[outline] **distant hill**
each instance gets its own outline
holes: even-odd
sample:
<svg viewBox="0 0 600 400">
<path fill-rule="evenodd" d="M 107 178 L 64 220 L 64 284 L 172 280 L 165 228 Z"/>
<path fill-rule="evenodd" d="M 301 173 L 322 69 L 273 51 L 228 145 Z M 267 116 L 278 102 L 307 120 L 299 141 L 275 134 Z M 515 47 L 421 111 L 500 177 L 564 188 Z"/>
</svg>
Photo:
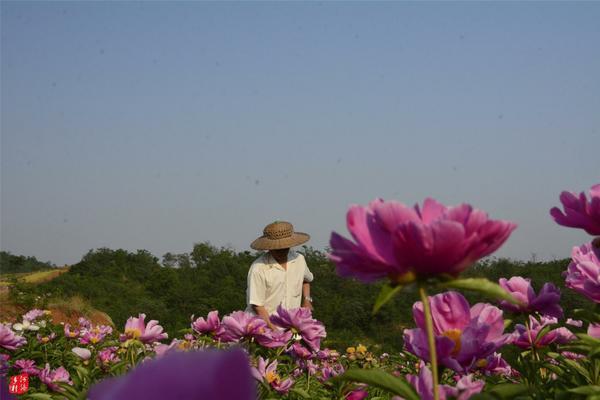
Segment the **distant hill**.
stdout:
<svg viewBox="0 0 600 400">
<path fill-rule="evenodd" d="M 9 273 L 23 273 L 43 270 L 56 267 L 49 262 L 43 262 L 39 261 L 34 257 L 17 256 L 5 251 L 0 251 L 0 273 L 4 274 Z"/>
</svg>

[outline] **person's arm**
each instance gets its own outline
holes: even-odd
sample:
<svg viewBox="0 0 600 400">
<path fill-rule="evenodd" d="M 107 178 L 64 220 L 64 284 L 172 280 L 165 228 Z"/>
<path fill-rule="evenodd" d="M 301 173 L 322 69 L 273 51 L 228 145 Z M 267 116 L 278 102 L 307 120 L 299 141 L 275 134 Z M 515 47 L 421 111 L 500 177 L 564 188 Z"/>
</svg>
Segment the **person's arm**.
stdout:
<svg viewBox="0 0 600 400">
<path fill-rule="evenodd" d="M 303 300 L 302 307 L 312 310 L 313 308 L 311 295 L 310 297 L 310 282 L 303 282 L 302 288 L 302 292 Z"/>
<path fill-rule="evenodd" d="M 269 315 L 265 307 L 263 306 L 259 306 L 252 304 L 252 307 L 256 314 L 262 318 L 268 325 L 271 329 L 276 329 L 270 320 Z"/>
</svg>

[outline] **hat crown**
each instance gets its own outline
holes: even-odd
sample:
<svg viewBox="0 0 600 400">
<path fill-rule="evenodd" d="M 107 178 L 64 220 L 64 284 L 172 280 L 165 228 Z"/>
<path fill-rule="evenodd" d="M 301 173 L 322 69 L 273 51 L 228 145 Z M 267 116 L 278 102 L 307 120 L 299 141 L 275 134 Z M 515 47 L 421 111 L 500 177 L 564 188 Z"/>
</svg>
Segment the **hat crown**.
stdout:
<svg viewBox="0 0 600 400">
<path fill-rule="evenodd" d="M 276 221 L 266 226 L 263 231 L 264 236 L 272 240 L 287 238 L 292 236 L 294 231 L 291 223 L 283 221 Z"/>
</svg>

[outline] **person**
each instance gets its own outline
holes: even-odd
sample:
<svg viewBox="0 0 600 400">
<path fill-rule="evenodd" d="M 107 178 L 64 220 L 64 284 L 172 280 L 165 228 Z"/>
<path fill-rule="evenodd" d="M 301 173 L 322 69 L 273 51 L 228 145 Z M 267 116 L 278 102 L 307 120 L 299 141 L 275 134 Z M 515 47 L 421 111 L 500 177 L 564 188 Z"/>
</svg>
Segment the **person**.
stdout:
<svg viewBox="0 0 600 400">
<path fill-rule="evenodd" d="M 313 309 L 310 293 L 310 284 L 313 280 L 313 275 L 307 265 L 303 255 L 290 249 L 308 241 L 310 237 L 307 233 L 295 232 L 292 224 L 284 221 L 276 221 L 266 226 L 263 231 L 263 235 L 252 242 L 250 247 L 256 250 L 268 250 L 254 261 L 249 269 L 247 283 L 247 311 L 255 314 L 261 317 L 272 327 L 269 316 L 275 312 L 279 305 L 287 309 L 302 307 Z"/>
</svg>

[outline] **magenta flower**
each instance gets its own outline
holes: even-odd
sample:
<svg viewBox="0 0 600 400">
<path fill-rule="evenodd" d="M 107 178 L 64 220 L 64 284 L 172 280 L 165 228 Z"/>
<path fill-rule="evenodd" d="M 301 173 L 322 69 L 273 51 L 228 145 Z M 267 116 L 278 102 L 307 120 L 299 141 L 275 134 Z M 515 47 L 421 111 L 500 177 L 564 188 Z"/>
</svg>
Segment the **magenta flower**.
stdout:
<svg viewBox="0 0 600 400">
<path fill-rule="evenodd" d="M 224 342 L 236 342 L 248 338 L 252 338 L 257 335 L 265 333 L 267 329 L 267 324 L 263 319 L 253 314 L 242 311 L 236 311 L 224 317 L 221 323 L 223 330 L 218 338 Z"/>
<path fill-rule="evenodd" d="M 470 308 L 466 299 L 459 293 L 451 291 L 429 297 L 438 359 L 441 364 L 458 372 L 468 372 L 476 369 L 484 361 L 498 349 L 512 340 L 513 335 L 503 333 L 504 329 L 504 323 L 501 310 L 489 304 L 479 303 Z M 413 306 L 413 315 L 417 328 L 404 330 L 404 340 L 407 350 L 424 360 L 429 361 L 429 350 L 422 302 L 416 302 Z"/>
<path fill-rule="evenodd" d="M 503 301 L 499 304 L 506 310 L 514 312 L 538 312 L 543 315 L 546 315 L 562 319 L 563 311 L 559 304 L 560 300 L 560 291 L 553 283 L 545 283 L 537 297 L 531 283 L 530 279 L 526 279 L 516 275 L 508 280 L 504 278 L 500 278 L 499 283 L 501 287 L 521 303 L 520 305 L 513 304 L 507 301 Z"/>
<path fill-rule="evenodd" d="M 559 208 L 555 207 L 550 210 L 550 214 L 558 224 L 563 226 L 584 229 L 589 235 L 600 235 L 600 184 L 596 184 L 590 190 L 590 200 L 589 203 L 584 192 L 581 192 L 578 197 L 575 193 L 563 191 L 560 196 L 560 200 L 563 206 L 564 214 Z"/>
<path fill-rule="evenodd" d="M 588 328 L 587 333 L 588 335 L 598 339 L 600 339 L 600 324 L 590 324 Z"/>
<path fill-rule="evenodd" d="M 473 395 L 481 392 L 485 383 L 482 381 L 474 381 L 471 375 L 465 375 L 458 380 L 456 386 L 442 385 L 438 386 L 440 400 L 445 400 L 451 397 L 460 400 L 467 400 Z M 431 370 L 426 366 L 424 362 L 421 362 L 418 376 L 410 374 L 406 375 L 406 379 L 414 388 L 421 400 L 434 400 L 433 385 L 433 380 Z M 391 399 L 403 399 L 400 397 L 396 396 Z"/>
<path fill-rule="evenodd" d="M 312 358 L 313 354 L 306 347 L 299 343 L 294 343 L 291 347 L 291 352 L 296 358 L 303 359 L 307 359 Z"/>
<path fill-rule="evenodd" d="M 20 370 L 20 372 L 30 374 L 28 375 L 37 376 L 41 370 L 35 365 L 35 361 L 30 359 L 20 359 L 15 361 L 14 366 L 16 368 Z"/>
<path fill-rule="evenodd" d="M 218 313 L 217 309 L 208 313 L 206 320 L 201 317 L 192 322 L 191 326 L 194 331 L 200 334 L 209 334 L 213 336 L 220 334 L 221 323 L 219 319 Z"/>
<path fill-rule="evenodd" d="M 158 324 L 158 321 L 152 320 L 145 324 L 145 319 L 146 315 L 142 313 L 138 318 L 130 317 L 126 322 L 124 333 L 126 339 L 137 339 L 144 343 L 150 343 L 168 338 L 168 334 L 163 332 L 163 327 Z"/>
<path fill-rule="evenodd" d="M 67 322 L 64 326 L 64 329 L 65 337 L 70 338 L 76 338 L 79 336 L 80 330 L 78 329 L 71 329 L 71 325 L 68 323 Z"/>
<path fill-rule="evenodd" d="M 457 275 L 481 258 L 495 252 L 506 240 L 517 225 L 505 221 L 488 219 L 487 214 L 466 204 L 451 207 L 445 206 L 430 198 L 424 201 L 422 209 L 417 205 L 410 208 L 399 202 L 378 200 L 373 201 L 367 206 L 352 205 L 347 214 L 347 226 L 356 243 L 349 240 L 333 232 L 330 241 L 332 251 L 329 258 L 337 265 L 337 272 L 343 276 L 353 276 L 367 283 L 387 276 L 394 281 L 401 281 L 409 276 L 428 277 L 443 274 Z"/>
<path fill-rule="evenodd" d="M 275 313 L 270 318 L 273 323 L 285 329 L 291 329 L 293 333 L 297 333 L 300 334 L 305 343 L 314 351 L 318 351 L 320 347 L 320 341 L 326 337 L 326 333 L 325 328 L 322 323 L 317 320 L 312 318 L 312 314 L 310 310 L 306 308 L 285 309 L 280 305 Z"/>
<path fill-rule="evenodd" d="M 79 332 L 80 335 L 79 342 L 86 345 L 91 344 L 96 344 L 100 342 L 108 335 L 112 334 L 112 328 L 109 326 L 101 325 L 97 325 L 94 327 L 89 326 L 82 328 Z M 147 325 L 150 326 L 150 323 Z"/>
<path fill-rule="evenodd" d="M 141 364 L 126 375 L 102 380 L 90 389 L 87 397 L 92 400 L 118 400 L 141 399 L 149 400 L 180 399 L 198 400 L 205 399 L 225 399 L 248 400 L 257 399 L 247 357 L 241 349 L 231 351 L 204 351 L 174 352 L 158 359 L 150 360 Z"/>
<path fill-rule="evenodd" d="M 16 335 L 10 328 L 10 327 L 0 323 L 0 346 L 8 350 L 15 350 L 20 347 L 27 343 L 26 339 L 24 337 Z"/>
<path fill-rule="evenodd" d="M 52 391 L 63 391 L 57 383 L 66 383 L 73 386 L 73 382 L 70 379 L 70 375 L 68 371 L 62 366 L 52 371 L 49 364 L 46 364 L 45 368 L 40 371 L 38 376 L 41 381 Z"/>
<path fill-rule="evenodd" d="M 367 398 L 369 394 L 366 390 L 362 389 L 357 389 L 350 392 L 346 395 L 345 400 L 363 400 Z"/>
<path fill-rule="evenodd" d="M 511 367 L 502 357 L 500 353 L 495 353 L 487 357 L 486 361 L 481 361 L 476 365 L 481 368 L 486 375 L 501 375 L 509 377 L 518 375 L 518 372 Z"/>
<path fill-rule="evenodd" d="M 286 346 L 291 339 L 293 335 L 291 331 L 287 330 L 279 330 L 277 329 L 273 330 L 267 327 L 265 327 L 262 333 L 258 333 L 254 335 L 256 340 L 261 346 L 269 348 L 276 348 Z"/>
<path fill-rule="evenodd" d="M 600 303 L 600 249 L 593 246 L 593 244 L 588 243 L 581 246 L 572 248 L 572 260 L 567 269 L 563 274 L 566 276 L 565 282 L 566 286 L 584 295 L 596 303 Z"/>
<path fill-rule="evenodd" d="M 269 385 L 280 394 L 287 394 L 287 393 L 295 381 L 291 377 L 284 380 L 278 375 L 277 370 L 278 361 L 275 360 L 269 364 L 269 359 L 265 360 L 261 357 L 258 357 L 257 367 L 252 367 L 251 371 L 254 378 L 260 382 L 264 382 Z"/>
<path fill-rule="evenodd" d="M 515 327 L 517 336 L 514 341 L 515 345 L 521 348 L 526 349 L 534 347 L 539 348 L 547 346 L 551 344 L 565 344 L 576 339 L 575 335 L 565 327 L 561 327 L 548 331 L 540 337 L 540 334 L 545 327 L 551 325 L 555 324 L 558 322 L 556 318 L 542 316 L 539 320 L 530 315 L 528 326 L 521 324 L 517 324 Z"/>
</svg>

